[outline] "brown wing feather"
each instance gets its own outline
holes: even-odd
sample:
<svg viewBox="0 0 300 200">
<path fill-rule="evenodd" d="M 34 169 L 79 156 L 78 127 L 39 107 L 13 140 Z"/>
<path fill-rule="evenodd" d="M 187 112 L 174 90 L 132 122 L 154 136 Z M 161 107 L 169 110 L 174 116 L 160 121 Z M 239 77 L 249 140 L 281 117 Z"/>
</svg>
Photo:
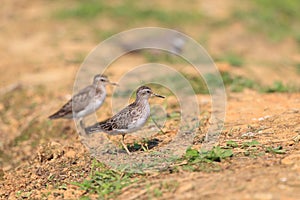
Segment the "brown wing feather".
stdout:
<svg viewBox="0 0 300 200">
<path fill-rule="evenodd" d="M 90 101 L 95 95 L 96 90 L 94 86 L 92 85 L 90 85 L 80 91 L 75 95 L 55 113 L 52 115 L 48 117 L 51 119 L 64 118 L 72 118 L 72 112 L 78 112 L 82 110 L 88 105 Z M 73 109 L 72 111 L 72 107 L 73 105 Z"/>
<path fill-rule="evenodd" d="M 93 125 L 86 128 L 85 130 L 87 134 L 90 134 L 95 132 L 99 132 L 103 131 L 108 133 L 119 129 L 127 129 L 129 124 L 131 124 L 135 119 L 135 117 L 128 117 L 128 114 L 133 110 L 136 105 L 134 102 L 127 107 L 122 110 L 111 118 L 105 120 L 101 122 L 98 122 Z"/>
<path fill-rule="evenodd" d="M 121 129 L 127 129 L 130 124 L 138 118 L 140 117 L 138 116 L 133 116 L 132 114 L 135 110 L 136 105 L 135 102 L 122 110 L 111 118 L 99 123 L 99 126 L 101 129 L 109 132 L 110 131 Z"/>
</svg>

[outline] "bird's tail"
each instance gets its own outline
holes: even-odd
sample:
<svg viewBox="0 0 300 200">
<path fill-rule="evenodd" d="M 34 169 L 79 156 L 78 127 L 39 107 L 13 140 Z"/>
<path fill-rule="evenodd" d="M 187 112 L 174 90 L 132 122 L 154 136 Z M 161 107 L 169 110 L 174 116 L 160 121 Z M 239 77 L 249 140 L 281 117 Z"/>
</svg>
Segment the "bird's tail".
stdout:
<svg viewBox="0 0 300 200">
<path fill-rule="evenodd" d="M 71 112 L 67 112 L 63 110 L 60 110 L 55 113 L 49 116 L 48 118 L 51 119 L 65 118 L 69 118 L 70 117 L 68 116 L 73 114 Z M 71 116 L 70 118 L 72 118 Z"/>
<path fill-rule="evenodd" d="M 50 119 L 57 119 L 62 117 L 63 115 L 59 112 L 57 112 L 53 114 L 48 117 Z"/>
<path fill-rule="evenodd" d="M 85 129 L 86 134 L 89 135 L 96 132 L 101 132 L 101 130 L 99 126 L 99 123 L 95 123 L 95 124 L 86 128 Z"/>
</svg>

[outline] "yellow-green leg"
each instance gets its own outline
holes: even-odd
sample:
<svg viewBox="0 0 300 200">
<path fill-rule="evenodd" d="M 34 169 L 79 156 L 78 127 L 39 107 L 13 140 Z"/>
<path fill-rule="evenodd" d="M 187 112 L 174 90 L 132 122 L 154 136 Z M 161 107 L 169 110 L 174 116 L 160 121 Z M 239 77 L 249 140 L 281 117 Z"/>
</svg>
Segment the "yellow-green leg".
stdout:
<svg viewBox="0 0 300 200">
<path fill-rule="evenodd" d="M 125 134 L 122 134 L 122 140 L 121 141 L 122 145 L 128 154 L 129 155 L 131 155 L 130 151 L 128 149 L 126 144 L 125 146 L 124 137 L 125 139 Z"/>
</svg>

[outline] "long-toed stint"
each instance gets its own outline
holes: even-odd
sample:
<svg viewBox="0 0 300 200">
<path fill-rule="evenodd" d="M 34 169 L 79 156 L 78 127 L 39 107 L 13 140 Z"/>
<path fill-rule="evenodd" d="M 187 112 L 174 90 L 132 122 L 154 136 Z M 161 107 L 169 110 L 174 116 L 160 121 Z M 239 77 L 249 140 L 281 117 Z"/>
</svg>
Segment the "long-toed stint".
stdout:
<svg viewBox="0 0 300 200">
<path fill-rule="evenodd" d="M 166 97 L 153 93 L 149 87 L 145 86 L 138 87 L 136 94 L 136 100 L 118 113 L 112 117 L 101 122 L 98 122 L 95 124 L 86 128 L 85 130 L 88 135 L 95 132 L 104 132 L 110 135 L 122 135 L 122 139 L 121 141 L 122 145 L 128 154 L 131 154 L 124 142 L 124 138 L 126 134 L 139 130 L 145 124 L 148 119 L 150 115 L 150 106 L 148 100 L 150 97 L 154 96 L 162 98 Z"/>
<path fill-rule="evenodd" d="M 94 112 L 101 107 L 106 97 L 106 87 L 104 87 L 108 84 L 114 85 L 118 85 L 119 84 L 110 82 L 107 76 L 98 74 L 94 76 L 93 83 L 90 85 L 81 90 L 75 95 L 55 113 L 53 115 L 49 116 L 50 119 L 54 119 L 61 118 L 71 119 L 73 118 L 80 119 L 80 123 L 82 127 L 82 118 Z"/>
</svg>

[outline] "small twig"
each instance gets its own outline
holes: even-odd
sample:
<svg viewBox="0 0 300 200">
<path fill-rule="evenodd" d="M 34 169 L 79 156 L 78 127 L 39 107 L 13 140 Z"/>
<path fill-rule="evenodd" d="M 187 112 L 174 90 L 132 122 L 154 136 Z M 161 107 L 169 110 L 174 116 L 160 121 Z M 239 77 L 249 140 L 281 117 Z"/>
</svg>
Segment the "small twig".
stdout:
<svg viewBox="0 0 300 200">
<path fill-rule="evenodd" d="M 182 166 L 188 164 L 188 161 L 183 161 L 183 162 L 175 164 L 170 165 L 170 167 Z"/>
<path fill-rule="evenodd" d="M 157 123 L 153 118 L 154 117 L 150 116 L 155 125 L 160 131 L 160 133 L 161 131 L 164 135 L 165 133 L 160 127 Z"/>
</svg>

